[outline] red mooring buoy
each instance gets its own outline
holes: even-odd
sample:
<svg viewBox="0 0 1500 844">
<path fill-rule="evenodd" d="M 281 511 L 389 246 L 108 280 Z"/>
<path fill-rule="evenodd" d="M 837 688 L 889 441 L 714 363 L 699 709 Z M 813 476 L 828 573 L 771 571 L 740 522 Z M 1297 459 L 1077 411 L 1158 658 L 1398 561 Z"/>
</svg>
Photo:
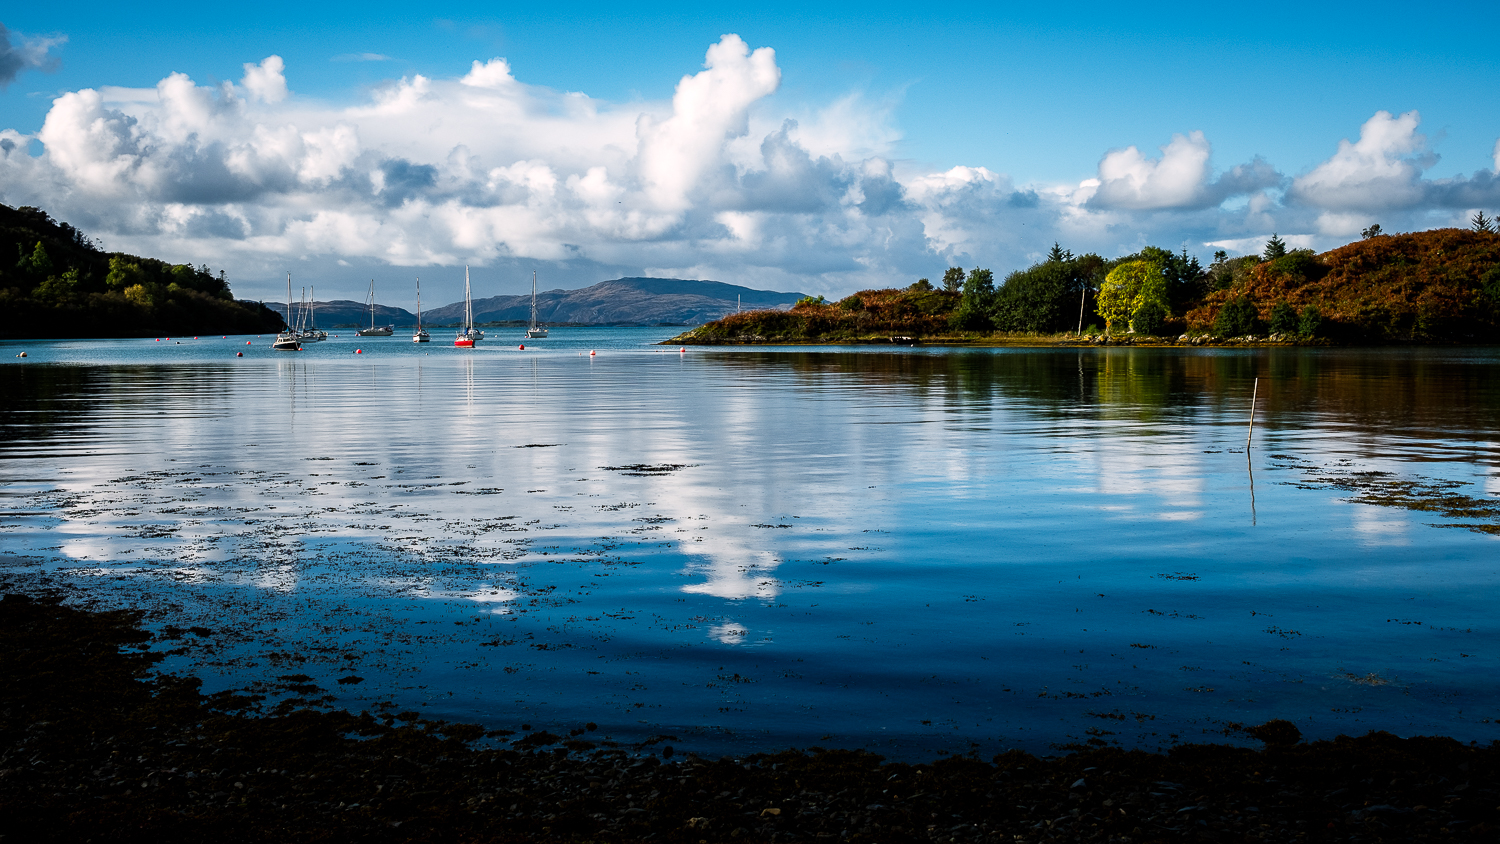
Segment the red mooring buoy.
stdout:
<svg viewBox="0 0 1500 844">
<path fill-rule="evenodd" d="M 362 349 L 356 349 L 355 352 L 355 354 L 362 354 Z"/>
<path fill-rule="evenodd" d="M 241 352 L 237 352 L 237 357 L 243 357 L 243 353 Z"/>
<path fill-rule="evenodd" d="M 519 350 L 525 350 L 525 348 L 524 344 L 522 344 L 519 346 Z"/>
<path fill-rule="evenodd" d="M 591 350 L 589 354 L 590 356 L 594 356 L 596 355 L 596 351 Z"/>
</svg>

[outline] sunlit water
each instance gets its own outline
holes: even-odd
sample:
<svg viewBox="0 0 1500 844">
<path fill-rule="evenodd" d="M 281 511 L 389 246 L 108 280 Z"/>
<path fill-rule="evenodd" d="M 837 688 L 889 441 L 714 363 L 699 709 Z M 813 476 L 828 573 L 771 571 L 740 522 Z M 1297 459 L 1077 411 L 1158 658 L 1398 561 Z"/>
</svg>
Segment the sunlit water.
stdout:
<svg viewBox="0 0 1500 844">
<path fill-rule="evenodd" d="M 1500 537 L 1466 528 L 1494 522 L 1355 502 L 1328 479 L 1367 477 L 1453 481 L 1465 496 L 1500 497 L 1500 357 L 1492 351 L 1380 351 L 687 349 L 652 346 L 676 329 L 563 329 L 526 346 L 513 328 L 466 352 L 441 331 L 424 347 L 403 338 L 337 338 L 296 353 L 272 353 L 268 337 L 0 343 L 0 578 L 10 589 L 63 584 L 108 606 L 142 606 L 151 625 L 209 628 L 159 642 L 167 669 L 196 672 L 210 689 L 251 688 L 279 699 L 300 674 L 354 710 L 388 703 L 429 717 L 565 731 L 591 721 L 616 742 L 669 734 L 680 749 L 734 753 L 809 745 L 866 747 L 897 757 L 1102 742 L 1150 748 L 1195 741 L 1247 741 L 1233 727 L 1287 717 L 1313 738 L 1378 729 L 1482 741 L 1500 738 L 1496 608 L 1500 592 Z M 1254 443 L 1244 452 L 1252 389 L 1258 393 Z"/>
</svg>

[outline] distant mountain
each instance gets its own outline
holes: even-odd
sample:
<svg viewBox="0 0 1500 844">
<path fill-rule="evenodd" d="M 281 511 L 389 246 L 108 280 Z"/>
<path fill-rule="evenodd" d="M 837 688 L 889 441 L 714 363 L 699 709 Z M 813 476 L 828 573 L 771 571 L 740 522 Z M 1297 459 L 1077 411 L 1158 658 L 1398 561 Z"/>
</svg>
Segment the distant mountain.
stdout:
<svg viewBox="0 0 1500 844">
<path fill-rule="evenodd" d="M 701 324 L 735 312 L 738 306 L 747 309 L 787 309 L 806 294 L 757 290 L 715 281 L 654 278 L 620 278 L 577 290 L 550 290 L 537 295 L 538 317 L 541 322 L 606 325 Z M 532 296 L 524 294 L 476 299 L 473 303 L 475 322 L 528 321 Z M 462 321 L 463 306 L 460 302 L 423 312 L 424 322 L 455 323 Z"/>
<path fill-rule="evenodd" d="M 353 325 L 362 328 L 370 327 L 370 310 L 368 304 L 347 300 L 335 300 L 326 302 L 316 302 L 313 317 L 317 327 L 326 330 L 339 326 Z M 375 325 L 380 326 L 390 325 L 407 326 L 415 325 L 415 315 L 406 309 L 376 304 L 375 310 Z M 265 306 L 283 317 L 287 306 L 280 303 L 269 303 Z M 292 309 L 295 315 L 299 306 L 295 302 Z M 424 324 L 427 320 L 427 314 L 424 310 Z M 460 302 L 459 308 L 460 314 L 463 308 Z"/>
</svg>

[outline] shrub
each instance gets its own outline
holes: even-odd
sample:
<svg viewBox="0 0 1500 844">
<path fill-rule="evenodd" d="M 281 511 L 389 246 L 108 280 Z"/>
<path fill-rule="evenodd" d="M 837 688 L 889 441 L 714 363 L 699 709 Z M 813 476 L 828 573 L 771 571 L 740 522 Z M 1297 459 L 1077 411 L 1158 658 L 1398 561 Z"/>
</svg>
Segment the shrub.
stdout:
<svg viewBox="0 0 1500 844">
<path fill-rule="evenodd" d="M 812 307 L 821 306 L 826 304 L 826 299 L 820 295 L 815 297 L 811 296 L 805 296 L 798 300 L 793 306 L 792 310 L 800 310 Z"/>
<path fill-rule="evenodd" d="M 1315 337 L 1322 322 L 1322 317 L 1318 308 L 1314 305 L 1309 304 L 1302 309 L 1298 325 L 1298 333 L 1305 337 Z"/>
<path fill-rule="evenodd" d="M 1155 298 L 1147 298 L 1139 303 L 1132 314 L 1130 323 L 1132 331 L 1137 334 L 1148 335 L 1155 335 L 1160 334 L 1168 314 L 1164 303 Z"/>
<path fill-rule="evenodd" d="M 1270 329 L 1273 334 L 1292 334 L 1299 333 L 1299 322 L 1297 314 L 1294 308 L 1283 299 L 1275 304 L 1271 312 L 1270 319 Z"/>
<path fill-rule="evenodd" d="M 1254 334 L 1258 320 L 1258 314 L 1255 306 L 1248 297 L 1240 296 L 1226 301 L 1220 309 L 1213 323 L 1215 333 L 1229 337 L 1236 337 Z"/>
<path fill-rule="evenodd" d="M 908 290 L 915 291 L 929 291 L 934 289 L 932 283 L 926 278 L 919 278 L 918 280 L 908 287 Z"/>
<path fill-rule="evenodd" d="M 839 301 L 837 305 L 841 310 L 850 311 L 859 311 L 865 308 L 864 300 L 857 294 L 851 294 L 851 295 Z"/>
</svg>

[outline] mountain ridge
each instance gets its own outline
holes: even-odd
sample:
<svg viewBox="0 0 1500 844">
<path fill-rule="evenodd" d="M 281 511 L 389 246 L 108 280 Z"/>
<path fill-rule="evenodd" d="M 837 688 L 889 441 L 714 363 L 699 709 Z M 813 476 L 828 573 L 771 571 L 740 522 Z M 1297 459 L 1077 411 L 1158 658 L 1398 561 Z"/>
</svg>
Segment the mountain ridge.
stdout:
<svg viewBox="0 0 1500 844">
<path fill-rule="evenodd" d="M 622 277 L 575 290 L 555 289 L 537 293 L 538 320 L 550 324 L 613 325 L 701 324 L 736 312 L 740 308 L 785 310 L 804 297 L 804 293 L 761 290 L 715 281 L 646 277 Z M 529 321 L 532 296 L 528 293 L 478 298 L 473 301 L 475 323 Z M 370 325 L 369 305 L 348 300 L 314 302 L 314 317 L 319 328 Z M 432 325 L 457 324 L 463 319 L 462 301 L 423 310 L 423 323 Z M 407 309 L 376 303 L 375 325 L 415 325 L 416 315 Z M 285 305 L 267 304 L 280 315 L 285 309 Z"/>
</svg>

